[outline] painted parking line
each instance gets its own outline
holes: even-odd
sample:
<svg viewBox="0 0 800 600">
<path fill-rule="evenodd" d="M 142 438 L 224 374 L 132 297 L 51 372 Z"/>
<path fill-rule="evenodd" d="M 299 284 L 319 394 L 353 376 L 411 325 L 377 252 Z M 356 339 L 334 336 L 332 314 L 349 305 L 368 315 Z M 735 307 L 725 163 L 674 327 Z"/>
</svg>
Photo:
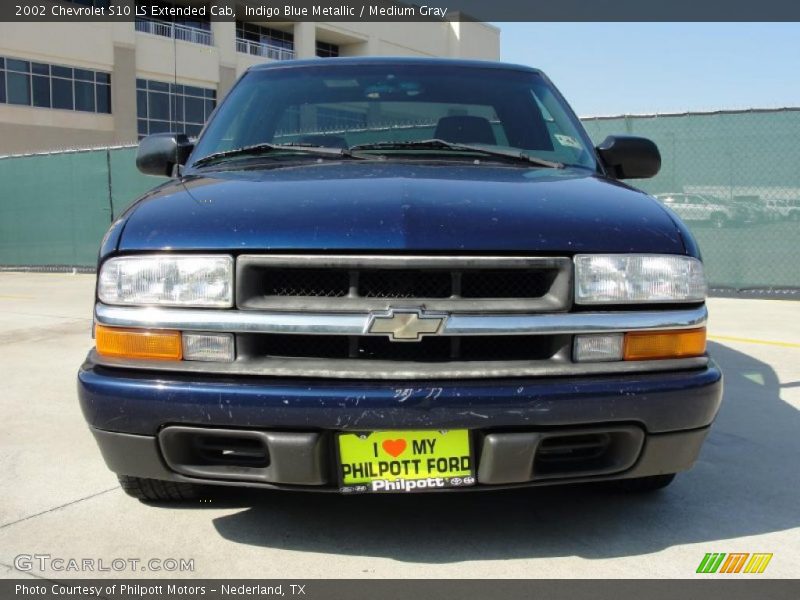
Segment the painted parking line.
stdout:
<svg viewBox="0 0 800 600">
<path fill-rule="evenodd" d="M 730 336 L 718 336 L 709 336 L 708 339 L 714 341 L 726 341 L 757 344 L 775 346 L 779 347 L 800 348 L 800 343 L 777 341 L 762 340 L 758 339 L 740 337 Z"/>
</svg>

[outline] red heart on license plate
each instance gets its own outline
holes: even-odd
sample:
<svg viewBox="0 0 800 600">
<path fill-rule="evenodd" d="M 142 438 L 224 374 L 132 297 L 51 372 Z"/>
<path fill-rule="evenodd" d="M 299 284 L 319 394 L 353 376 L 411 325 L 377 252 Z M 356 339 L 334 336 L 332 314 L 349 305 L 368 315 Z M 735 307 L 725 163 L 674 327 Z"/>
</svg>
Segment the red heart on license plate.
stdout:
<svg viewBox="0 0 800 600">
<path fill-rule="evenodd" d="M 407 444 L 406 439 L 397 439 L 395 440 L 386 440 L 382 442 L 382 449 L 390 455 L 396 458 L 406 450 Z"/>
</svg>

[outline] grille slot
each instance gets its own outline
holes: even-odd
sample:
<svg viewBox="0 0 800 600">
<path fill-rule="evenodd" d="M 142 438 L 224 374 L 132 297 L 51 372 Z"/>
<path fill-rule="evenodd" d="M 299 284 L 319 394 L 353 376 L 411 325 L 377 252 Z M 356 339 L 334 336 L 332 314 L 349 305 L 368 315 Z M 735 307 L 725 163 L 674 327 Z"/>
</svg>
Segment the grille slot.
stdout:
<svg viewBox="0 0 800 600">
<path fill-rule="evenodd" d="M 354 359 L 435 363 L 457 361 L 529 361 L 549 359 L 559 350 L 569 344 L 568 336 L 533 335 L 527 336 L 436 336 L 424 337 L 418 342 L 394 342 L 384 336 L 354 336 L 275 334 L 246 334 L 238 336 L 237 343 L 241 355 L 249 359 L 260 358 Z"/>
<path fill-rule="evenodd" d="M 278 357 L 301 358 L 318 358 L 335 359 L 348 358 L 350 353 L 350 344 L 348 336 L 321 335 L 303 335 L 266 334 L 239 336 L 237 342 L 241 352 L 254 357 L 262 357 L 273 358 Z"/>
<path fill-rule="evenodd" d="M 522 269 L 518 270 L 474 271 L 463 273 L 461 283 L 461 296 L 465 298 L 539 298 L 545 295 L 549 291 L 557 272 L 550 270 L 531 270 Z"/>
<path fill-rule="evenodd" d="M 569 336 L 520 335 L 518 336 L 464 336 L 459 339 L 460 349 L 459 356 L 464 360 L 487 361 L 544 360 L 552 357 L 561 346 L 569 343 Z"/>
<path fill-rule="evenodd" d="M 446 362 L 458 357 L 453 356 L 451 338 L 447 337 L 425 337 L 418 342 L 400 343 L 391 341 L 385 337 L 374 337 L 360 336 L 356 338 L 357 358 L 372 360 L 392 360 L 426 362 Z"/>
<path fill-rule="evenodd" d="M 447 298 L 453 295 L 453 277 L 451 273 L 446 271 L 402 270 L 366 270 L 358 273 L 358 290 L 359 296 L 367 298 Z"/>
<path fill-rule="evenodd" d="M 342 270 L 308 269 L 273 269 L 265 272 L 264 286 L 263 290 L 265 295 L 283 297 L 305 297 L 338 298 L 346 296 L 349 292 L 350 282 L 349 272 Z"/>
</svg>

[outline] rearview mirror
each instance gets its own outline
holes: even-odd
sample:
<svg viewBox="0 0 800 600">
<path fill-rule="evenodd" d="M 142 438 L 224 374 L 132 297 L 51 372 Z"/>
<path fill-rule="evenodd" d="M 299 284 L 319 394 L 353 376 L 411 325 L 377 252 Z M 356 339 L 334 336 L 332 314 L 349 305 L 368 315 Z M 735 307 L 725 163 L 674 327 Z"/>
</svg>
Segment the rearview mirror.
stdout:
<svg viewBox="0 0 800 600">
<path fill-rule="evenodd" d="M 136 159 L 137 168 L 143 173 L 150 175 L 172 177 L 176 166 L 185 164 L 194 146 L 185 134 L 173 133 L 160 133 L 145 137 L 139 144 Z"/>
<path fill-rule="evenodd" d="M 649 178 L 654 176 L 660 171 L 661 159 L 660 153 L 655 143 L 646 138 L 631 136 L 609 136 L 596 148 L 602 161 L 611 175 L 617 179 Z"/>
</svg>

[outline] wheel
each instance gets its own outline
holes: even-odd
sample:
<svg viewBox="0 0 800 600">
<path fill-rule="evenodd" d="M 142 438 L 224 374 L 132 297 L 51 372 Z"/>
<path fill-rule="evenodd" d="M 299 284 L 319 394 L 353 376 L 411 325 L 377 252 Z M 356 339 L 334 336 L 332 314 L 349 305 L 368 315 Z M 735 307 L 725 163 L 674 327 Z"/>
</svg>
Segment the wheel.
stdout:
<svg viewBox="0 0 800 600">
<path fill-rule="evenodd" d="M 613 482 L 616 488 L 626 492 L 638 493 L 653 492 L 665 488 L 676 478 L 676 473 L 645 477 L 626 479 Z"/>
<path fill-rule="evenodd" d="M 719 229 L 725 227 L 727 223 L 727 217 L 722 213 L 713 213 L 710 217 L 710 223 L 712 227 Z"/>
<path fill-rule="evenodd" d="M 125 475 L 118 475 L 119 482 L 123 490 L 127 494 L 142 501 L 172 501 L 193 500 L 198 498 L 203 490 L 203 486 L 195 484 L 134 477 Z"/>
</svg>

